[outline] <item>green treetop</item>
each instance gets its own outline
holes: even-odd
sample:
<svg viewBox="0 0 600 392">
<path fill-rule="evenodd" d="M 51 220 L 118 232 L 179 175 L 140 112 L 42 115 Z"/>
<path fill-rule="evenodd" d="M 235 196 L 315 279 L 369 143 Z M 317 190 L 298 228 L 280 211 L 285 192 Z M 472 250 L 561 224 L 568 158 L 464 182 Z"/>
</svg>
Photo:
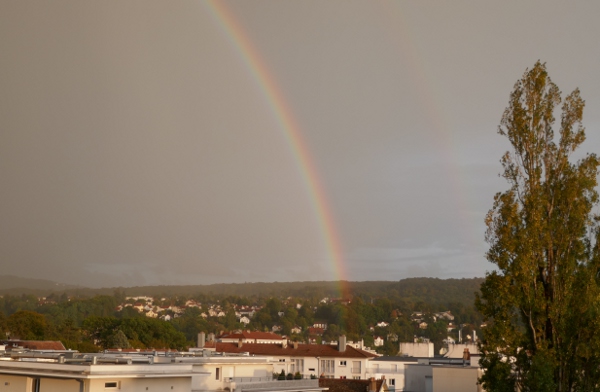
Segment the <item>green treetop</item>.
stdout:
<svg viewBox="0 0 600 392">
<path fill-rule="evenodd" d="M 581 123 L 584 105 L 577 89 L 563 100 L 557 136 L 554 132 L 557 108 L 561 101 L 561 93 L 547 73 L 545 64 L 537 62 L 515 85 L 499 128 L 499 133 L 507 138 L 513 149 L 502 157 L 503 175 L 510 187 L 504 192 L 496 194 L 493 206 L 486 218 L 486 239 L 490 246 L 486 256 L 497 268 L 486 277 L 476 304 L 488 323 L 483 332 L 481 364 L 486 371 L 481 379 L 487 391 L 514 391 L 516 386 L 522 391 L 591 391 L 600 389 L 600 307 L 598 236 L 597 218 L 592 211 L 598 202 L 597 186 L 598 160 L 595 154 L 589 154 L 572 163 L 572 155 L 586 138 Z"/>
</svg>

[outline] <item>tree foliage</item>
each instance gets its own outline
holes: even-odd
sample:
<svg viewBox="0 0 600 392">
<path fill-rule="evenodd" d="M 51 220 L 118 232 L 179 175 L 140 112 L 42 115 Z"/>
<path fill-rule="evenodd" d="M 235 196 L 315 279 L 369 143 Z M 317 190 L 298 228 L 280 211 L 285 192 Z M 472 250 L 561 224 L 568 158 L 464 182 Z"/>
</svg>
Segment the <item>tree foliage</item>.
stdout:
<svg viewBox="0 0 600 392">
<path fill-rule="evenodd" d="M 581 122 L 584 103 L 577 88 L 563 100 L 560 91 L 548 76 L 545 64 L 537 62 L 515 85 L 499 127 L 499 133 L 507 138 L 513 149 L 502 157 L 503 176 L 509 184 L 509 189 L 495 195 L 493 207 L 486 217 L 486 239 L 490 246 L 486 256 L 498 269 L 487 274 L 475 303 L 488 322 L 481 347 L 483 353 L 481 363 L 486 371 L 481 380 L 488 391 L 514 390 L 515 385 L 522 391 L 587 391 L 600 389 L 600 333 L 598 317 L 600 309 L 598 230 L 598 219 L 592 212 L 598 201 L 597 187 L 598 158 L 590 153 L 573 163 L 573 155 L 586 138 Z M 563 101 L 557 136 L 554 132 L 556 111 Z"/>
<path fill-rule="evenodd" d="M 44 316 L 33 311 L 21 310 L 11 315 L 8 319 L 8 327 L 10 330 L 12 338 L 17 338 L 25 340 L 45 340 L 48 330 L 48 324 Z"/>
</svg>

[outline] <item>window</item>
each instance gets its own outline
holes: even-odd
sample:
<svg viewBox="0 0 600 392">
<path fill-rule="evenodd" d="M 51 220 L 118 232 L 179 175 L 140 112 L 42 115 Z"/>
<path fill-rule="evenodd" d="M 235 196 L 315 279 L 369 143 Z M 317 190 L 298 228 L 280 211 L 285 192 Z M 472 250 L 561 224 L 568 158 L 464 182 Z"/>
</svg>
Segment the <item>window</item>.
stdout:
<svg viewBox="0 0 600 392">
<path fill-rule="evenodd" d="M 355 380 L 359 380 L 362 378 L 359 376 L 354 376 L 353 379 Z"/>
<path fill-rule="evenodd" d="M 214 379 L 219 380 L 220 380 L 220 368 L 217 367 L 216 369 L 216 373 L 215 371 L 216 378 Z"/>
<path fill-rule="evenodd" d="M 281 358 L 280 357 L 279 362 L 285 362 L 286 361 L 285 358 Z"/>
<path fill-rule="evenodd" d="M 321 360 L 321 372 L 327 374 L 333 374 L 335 371 L 335 361 L 333 360 Z"/>
<path fill-rule="evenodd" d="M 340 366 L 346 366 L 347 362 L 344 360 L 339 362 Z"/>
<path fill-rule="evenodd" d="M 298 372 L 303 373 L 304 369 L 304 359 L 295 359 L 297 360 L 292 360 L 293 365 L 292 366 L 293 371 L 291 372 Z"/>
<path fill-rule="evenodd" d="M 110 382 L 105 382 L 105 389 L 117 389 L 119 387 L 119 383 L 114 381 Z"/>
<path fill-rule="evenodd" d="M 395 379 L 389 379 L 389 385 L 394 386 L 395 386 Z"/>
</svg>

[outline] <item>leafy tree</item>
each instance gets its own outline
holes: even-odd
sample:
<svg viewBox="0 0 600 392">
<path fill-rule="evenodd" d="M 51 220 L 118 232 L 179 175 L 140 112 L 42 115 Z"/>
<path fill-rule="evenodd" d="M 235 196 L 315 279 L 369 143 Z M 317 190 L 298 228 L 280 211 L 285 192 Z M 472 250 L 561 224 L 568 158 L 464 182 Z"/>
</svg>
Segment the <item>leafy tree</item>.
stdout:
<svg viewBox="0 0 600 392">
<path fill-rule="evenodd" d="M 447 338 L 447 322 L 439 320 L 435 322 L 429 322 L 425 331 L 425 336 L 429 338 L 434 345 L 434 352 L 438 354 L 443 344 L 443 340 Z"/>
<path fill-rule="evenodd" d="M 514 390 L 515 385 L 522 391 L 591 391 L 600 389 L 600 332 L 599 326 L 600 304 L 600 259 L 598 218 L 591 213 L 599 200 L 595 188 L 599 162 L 596 155 L 590 153 L 573 164 L 571 157 L 586 138 L 581 123 L 584 104 L 577 89 L 566 97 L 562 106 L 558 138 L 554 135 L 555 109 L 561 102 L 561 92 L 548 76 L 545 64 L 538 62 L 515 85 L 499 128 L 499 133 L 507 138 L 513 149 L 502 157 L 503 176 L 510 184 L 509 190 L 495 195 L 493 207 L 486 217 L 486 239 L 490 246 L 486 258 L 497 266 L 497 270 L 487 274 L 475 304 L 489 323 L 483 330 L 481 366 L 486 370 L 481 380 L 487 391 Z"/>
<path fill-rule="evenodd" d="M 109 343 L 109 347 L 112 348 L 117 348 L 126 349 L 130 348 L 130 345 L 126 335 L 120 330 L 117 330 L 115 333 L 110 336 Z"/>
<path fill-rule="evenodd" d="M 377 351 L 381 354 L 388 356 L 394 356 L 398 355 L 399 351 L 399 344 L 391 341 L 390 340 L 386 340 L 383 346 L 379 347 Z"/>
<path fill-rule="evenodd" d="M 36 312 L 25 310 L 21 310 L 11 315 L 8 319 L 8 325 L 12 338 L 19 338 L 23 340 L 45 340 L 49 326 L 44 316 Z"/>
<path fill-rule="evenodd" d="M 82 328 L 85 335 L 89 337 L 93 343 L 105 348 L 109 347 L 111 337 L 118 327 L 120 322 L 116 319 L 111 317 L 102 317 L 92 316 L 84 320 L 82 324 Z"/>
<path fill-rule="evenodd" d="M 2 312 L 0 312 L 0 338 L 4 338 L 5 337 L 5 333 L 8 332 L 8 322 L 6 317 L 4 313 Z"/>
<path fill-rule="evenodd" d="M 188 307 L 184 312 L 182 316 L 173 320 L 171 323 L 175 329 L 185 334 L 187 340 L 191 342 L 195 345 L 197 339 L 198 333 L 203 331 L 205 332 L 209 330 L 208 322 L 200 316 L 201 311 L 197 308 L 193 307 Z"/>
</svg>

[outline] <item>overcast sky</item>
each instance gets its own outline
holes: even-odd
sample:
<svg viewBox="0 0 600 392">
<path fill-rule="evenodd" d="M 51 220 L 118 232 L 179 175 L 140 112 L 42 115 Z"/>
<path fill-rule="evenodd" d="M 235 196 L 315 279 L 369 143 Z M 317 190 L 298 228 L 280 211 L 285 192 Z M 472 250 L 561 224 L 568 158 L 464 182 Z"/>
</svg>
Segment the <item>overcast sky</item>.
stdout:
<svg viewBox="0 0 600 392">
<path fill-rule="evenodd" d="M 545 62 L 553 80 L 565 94 L 579 87 L 587 105 L 584 117 L 588 138 L 582 149 L 600 153 L 600 24 L 600 2 L 498 1 L 494 2 L 354 1 L 229 1 L 223 4 L 183 1 L 1 1 L 0 11 L 0 273 L 92 286 L 317 280 L 395 280 L 418 275 L 445 278 L 482 276 L 493 267 L 485 259 L 484 216 L 491 206 L 494 193 L 506 189 L 498 159 L 509 146 L 496 130 L 514 84 L 537 59 Z M 253 47 L 257 58 L 295 121 L 320 181 L 340 243 L 343 267 L 335 267 L 313 201 L 315 194 L 302 175 L 303 164 L 289 143 L 272 99 L 240 43 L 240 38 Z"/>
</svg>

